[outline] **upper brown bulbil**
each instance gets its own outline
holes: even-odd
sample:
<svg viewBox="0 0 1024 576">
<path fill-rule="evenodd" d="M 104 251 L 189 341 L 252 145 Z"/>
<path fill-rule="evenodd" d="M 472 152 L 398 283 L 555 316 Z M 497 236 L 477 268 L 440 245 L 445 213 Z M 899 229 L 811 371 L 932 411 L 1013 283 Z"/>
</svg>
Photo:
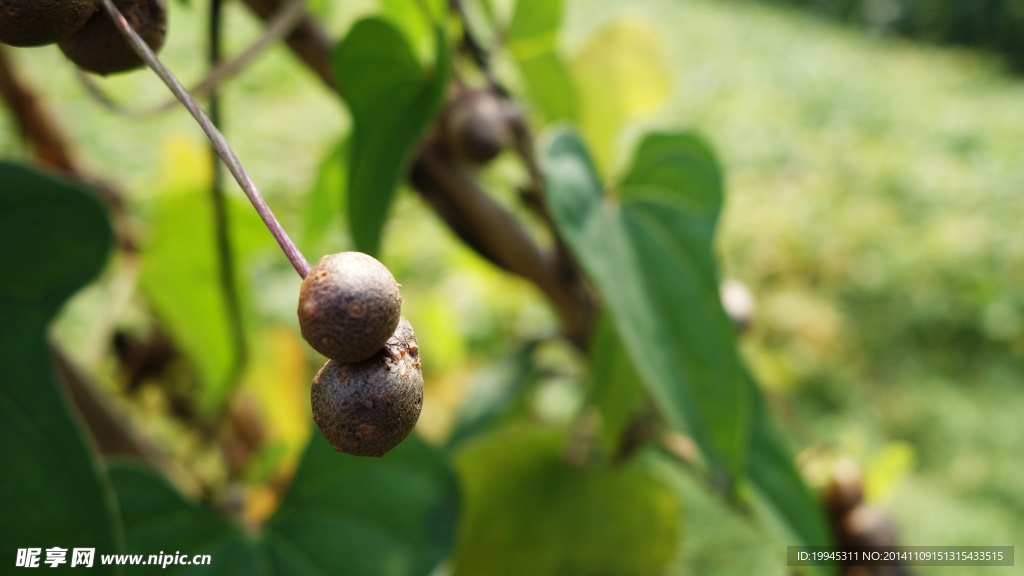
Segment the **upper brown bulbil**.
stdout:
<svg viewBox="0 0 1024 576">
<path fill-rule="evenodd" d="M 344 252 L 323 257 L 301 283 L 298 316 L 302 335 L 313 348 L 328 358 L 343 363 L 358 362 L 369 358 L 379 351 L 394 333 L 399 323 L 402 300 L 397 282 L 385 266 L 371 256 L 358 252 Z"/>
<path fill-rule="evenodd" d="M 405 439 L 415 426 L 421 411 L 423 396 L 423 383 L 418 347 L 412 326 L 402 317 L 398 327 L 382 349 L 368 360 L 356 363 L 341 363 L 331 360 L 324 365 L 314 379 L 311 391 L 311 402 L 314 419 L 323 435 L 337 451 L 359 456 L 381 456 Z"/>
<path fill-rule="evenodd" d="M 511 124 L 512 104 L 490 90 L 466 90 L 453 98 L 443 112 L 440 123 L 442 135 L 450 148 L 463 158 L 475 164 L 486 164 L 511 145 L 514 139 L 513 129 Z"/>
<path fill-rule="evenodd" d="M 106 75 L 129 71 L 141 67 L 144 63 L 113 23 L 107 13 L 101 10 L 94 14 L 78 32 L 57 44 L 62 52 L 81 69 L 101 75 Z M 114 4 L 124 16 L 131 26 L 153 51 L 158 51 L 164 43 L 167 25 L 167 13 L 164 0 L 114 0 Z"/>
<path fill-rule="evenodd" d="M 0 43 L 16 46 L 40 46 L 54 43 L 69 37 L 82 27 L 99 6 L 99 0 L 0 0 Z"/>
</svg>

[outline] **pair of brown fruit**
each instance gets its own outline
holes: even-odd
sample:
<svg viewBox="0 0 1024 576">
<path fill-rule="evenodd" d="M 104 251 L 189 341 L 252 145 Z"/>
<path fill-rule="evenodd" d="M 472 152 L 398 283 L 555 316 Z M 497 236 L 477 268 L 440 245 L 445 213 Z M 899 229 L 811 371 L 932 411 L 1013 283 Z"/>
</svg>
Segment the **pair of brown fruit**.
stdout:
<svg viewBox="0 0 1024 576">
<path fill-rule="evenodd" d="M 142 66 L 143 62 L 100 7 L 100 0 L 0 0 L 0 43 L 16 46 L 38 46 L 56 43 L 63 53 L 81 69 L 103 75 L 128 71 Z M 114 0 L 114 4 L 143 39 L 154 50 L 158 50 L 164 42 L 167 24 L 167 12 L 163 0 Z"/>
<path fill-rule="evenodd" d="M 381 456 L 406 438 L 416 424 L 422 407 L 423 383 L 417 342 L 411 325 L 401 314 L 402 300 L 397 282 L 385 266 L 371 256 L 357 252 L 344 252 L 323 257 L 301 283 L 298 316 L 302 335 L 313 348 L 330 359 L 320 370 L 313 381 L 311 396 L 313 417 L 323 435 L 337 451 L 359 456 Z"/>
<path fill-rule="evenodd" d="M 406 438 L 416 424 L 422 407 L 423 383 L 417 342 L 411 324 L 401 316 L 399 286 L 389 271 L 378 260 L 356 251 L 324 256 L 302 282 L 298 312 L 302 334 L 314 349 L 330 358 L 314 379 L 311 396 L 314 419 L 325 437 L 338 451 L 361 456 L 381 456 Z M 144 64 L 100 7 L 100 0 L 0 0 L 0 42 L 16 46 L 34 46 L 57 43 L 64 54 L 82 69 L 104 75 L 130 70 Z M 162 0 L 114 0 L 114 4 L 149 46 L 155 50 L 163 44 L 166 30 L 166 11 Z"/>
</svg>

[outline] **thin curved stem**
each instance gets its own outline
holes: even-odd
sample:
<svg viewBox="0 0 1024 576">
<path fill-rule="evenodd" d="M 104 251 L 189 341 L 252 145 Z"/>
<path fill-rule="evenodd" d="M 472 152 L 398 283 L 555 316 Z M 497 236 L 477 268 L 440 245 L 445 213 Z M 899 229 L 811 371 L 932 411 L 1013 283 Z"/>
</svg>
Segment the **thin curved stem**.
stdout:
<svg viewBox="0 0 1024 576">
<path fill-rule="evenodd" d="M 159 60 L 150 48 L 132 28 L 111 0 L 102 0 L 102 4 L 115 25 L 139 56 L 163 81 L 196 120 L 231 173 L 237 181 L 290 262 L 303 279 L 312 268 L 287 234 L 244 169 L 231 147 L 185 88 L 177 79 Z"/>
<path fill-rule="evenodd" d="M 208 73 L 205 78 L 188 90 L 195 100 L 211 96 L 223 82 L 233 77 L 248 67 L 271 46 L 285 38 L 289 34 L 301 23 L 306 14 L 303 0 L 291 0 L 278 10 L 268 22 L 260 36 L 246 49 L 229 59 L 220 61 Z M 109 97 L 96 83 L 91 76 L 78 69 L 77 76 L 89 96 L 102 106 L 116 113 L 130 117 L 147 117 L 165 112 L 178 105 L 178 100 L 173 98 L 150 107 L 136 109 L 123 106 Z"/>
<path fill-rule="evenodd" d="M 224 186 L 224 169 L 213 146 L 210 146 L 213 175 L 210 191 L 213 210 L 220 283 L 234 347 L 234 354 L 229 383 L 233 386 L 238 382 L 248 362 L 248 345 L 243 322 L 234 264 L 234 251 L 230 236 L 230 223 Z M 209 63 L 212 70 L 221 63 L 221 53 L 223 22 L 223 0 L 211 0 L 210 7 L 208 37 Z M 214 126 L 220 129 L 222 125 L 220 99 L 218 92 L 214 90 L 210 92 L 208 104 L 209 116 Z"/>
</svg>

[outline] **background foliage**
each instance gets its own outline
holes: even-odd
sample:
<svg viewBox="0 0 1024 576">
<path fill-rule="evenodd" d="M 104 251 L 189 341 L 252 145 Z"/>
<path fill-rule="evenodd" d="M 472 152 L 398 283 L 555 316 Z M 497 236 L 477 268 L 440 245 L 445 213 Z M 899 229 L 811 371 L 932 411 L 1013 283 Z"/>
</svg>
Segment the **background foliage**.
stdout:
<svg viewBox="0 0 1024 576">
<path fill-rule="evenodd" d="M 781 4 L 790 4 L 827 17 L 864 27 L 877 32 L 890 33 L 938 43 L 986 48 L 1002 55 L 1018 70 L 1024 63 L 1024 3 L 1015 0 L 774 0 Z"/>
</svg>

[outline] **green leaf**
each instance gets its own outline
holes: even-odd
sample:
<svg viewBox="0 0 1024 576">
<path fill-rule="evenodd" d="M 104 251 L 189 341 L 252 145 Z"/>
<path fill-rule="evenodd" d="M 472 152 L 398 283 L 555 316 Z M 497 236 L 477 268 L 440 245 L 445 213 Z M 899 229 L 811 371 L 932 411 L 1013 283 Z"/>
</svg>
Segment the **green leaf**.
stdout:
<svg viewBox="0 0 1024 576">
<path fill-rule="evenodd" d="M 747 470 L 751 483 L 764 501 L 802 545 L 824 546 L 833 544 L 831 531 L 820 503 L 800 476 L 794 466 L 795 459 L 772 424 L 769 414 L 752 378 L 747 377 L 747 381 L 753 393 L 753 414 L 750 432 L 751 438 Z"/>
<path fill-rule="evenodd" d="M 793 467 L 792 459 L 772 428 L 758 391 L 740 364 L 732 328 L 718 301 L 716 267 L 712 250 L 716 221 L 722 205 L 722 177 L 713 153 L 700 139 L 688 134 L 653 134 L 641 141 L 631 167 L 618 188 L 623 205 L 616 207 L 602 198 L 600 188 L 579 141 L 565 133 L 552 141 L 548 155 L 550 203 L 561 230 L 602 292 L 634 365 L 672 420 L 684 422 L 705 451 L 724 456 L 734 476 L 748 476 L 762 497 L 803 544 L 826 544 L 830 537 L 819 505 Z M 606 362 L 615 357 L 598 344 L 594 363 Z M 614 370 L 605 365 L 593 368 L 595 373 L 614 374 Z M 694 422 L 706 422 L 706 429 L 695 428 Z M 683 365 L 672 370 L 672 359 Z"/>
<path fill-rule="evenodd" d="M 447 555 L 453 545 L 458 507 L 457 483 L 453 473 L 439 452 L 412 435 L 382 458 L 362 458 L 336 453 L 317 431 L 314 436 L 293 481 L 278 510 L 267 524 L 268 542 L 304 556 L 324 568 L 324 573 L 413 575 L 428 574 Z"/>
<path fill-rule="evenodd" d="M 722 195 L 721 177 L 706 179 L 707 186 L 699 186 L 689 178 L 693 162 L 703 162 L 702 172 L 718 171 L 717 164 L 695 152 L 694 137 L 686 135 L 653 135 L 641 143 L 632 169 L 623 181 L 622 196 L 627 199 L 620 207 L 604 198 L 603 189 L 583 144 L 570 132 L 561 132 L 550 142 L 545 153 L 548 201 L 561 234 L 601 293 L 632 362 L 671 425 L 689 432 L 719 471 L 741 476 L 748 439 L 749 391 L 744 382 L 733 329 L 719 302 L 712 239 Z"/>
<path fill-rule="evenodd" d="M 348 179 L 348 160 L 350 152 L 350 139 L 347 135 L 332 146 L 319 165 L 317 177 L 312 189 L 308 194 L 304 210 L 303 249 L 308 254 L 319 254 L 324 252 L 320 247 L 333 226 L 340 223 L 339 218 L 343 215 L 346 202 Z M 334 242 L 335 252 L 338 246 Z"/>
<path fill-rule="evenodd" d="M 46 338 L 47 326 L 65 301 L 100 272 L 111 248 L 113 234 L 103 207 L 89 192 L 73 184 L 16 164 L 0 162 L 0 245 L 5 246 L 4 272 L 0 279 L 0 335 L 0 454 L 4 454 L 0 475 L 0 549 L 11 556 L 19 548 L 67 547 L 69 561 L 73 547 L 96 548 L 96 554 L 117 552 L 122 546 L 114 496 L 65 400 L 54 373 Z M 112 573 L 114 568 L 94 566 L 96 573 Z"/>
<path fill-rule="evenodd" d="M 447 2 L 443 0 L 379 0 L 381 15 L 397 27 L 408 41 L 421 61 L 426 62 L 432 57 L 435 50 L 436 34 L 436 26 L 445 21 L 447 8 Z"/>
<path fill-rule="evenodd" d="M 146 565 L 150 555 L 183 553 L 188 556 L 190 562 L 195 555 L 211 555 L 210 572 L 221 574 L 231 573 L 224 569 L 223 563 L 257 558 L 255 542 L 247 542 L 241 531 L 227 519 L 187 500 L 170 483 L 157 473 L 134 463 L 113 461 L 108 467 L 108 473 L 117 495 L 126 537 L 126 554 L 131 555 L 145 555 L 140 564 Z M 132 571 L 164 571 L 163 566 L 133 566 Z M 247 554 L 224 554 L 228 549 L 248 547 Z M 165 568 L 171 573 L 189 571 L 185 567 L 176 565 Z"/>
<path fill-rule="evenodd" d="M 641 21 L 619 20 L 604 27 L 593 36 L 585 48 L 570 64 L 571 76 L 578 90 L 580 107 L 579 124 L 600 168 L 607 170 L 614 164 L 621 129 L 629 122 L 655 110 L 667 100 L 671 89 L 671 73 L 665 48 L 659 41 L 659 32 Z"/>
<path fill-rule="evenodd" d="M 527 94 L 542 118 L 547 122 L 562 120 L 575 120 L 577 116 L 577 105 L 576 89 L 567 67 L 558 52 L 558 31 L 562 21 L 563 5 L 562 0 L 517 0 L 508 35 L 509 46 L 525 82 Z"/>
<path fill-rule="evenodd" d="M 485 574 L 489 576 L 543 576 L 624 575 L 637 576 L 663 574 L 677 547 L 680 512 L 678 501 L 667 487 L 645 471 L 633 468 L 602 469 L 568 467 L 562 461 L 563 434 L 556 430 L 513 427 L 469 445 L 457 456 L 456 465 L 464 484 L 465 514 L 460 526 L 454 576 Z"/>
<path fill-rule="evenodd" d="M 220 574 L 308 575 L 325 574 L 410 576 L 429 574 L 448 553 L 453 543 L 458 502 L 456 479 L 440 454 L 413 436 L 380 459 L 360 458 L 336 453 L 317 433 L 306 451 L 290 487 L 273 516 L 255 536 L 247 534 L 222 517 L 186 500 L 159 475 L 126 463 L 110 467 L 123 513 L 129 554 L 150 554 L 160 550 L 212 555 L 210 572 Z M 185 566 L 168 566 L 166 573 L 193 573 Z"/>
<path fill-rule="evenodd" d="M 213 410 L 225 400 L 233 383 L 230 379 L 235 351 L 220 281 L 212 205 L 208 191 L 177 191 L 163 194 L 158 200 L 150 240 L 143 250 L 139 284 L 155 311 L 195 367 L 202 383 L 200 405 L 205 410 Z M 273 249 L 273 239 L 253 209 L 241 198 L 230 195 L 227 204 L 237 278 L 244 278 L 245 265 L 251 256 L 262 250 Z M 245 282 L 238 282 L 243 311 L 248 311 L 249 300 Z"/>
<path fill-rule="evenodd" d="M 588 377 L 591 387 L 592 401 L 601 418 L 600 441 L 605 454 L 613 457 L 620 447 L 622 435 L 642 406 L 644 395 L 643 383 L 625 349 L 611 319 L 607 314 L 603 314 L 598 322 L 590 342 L 589 353 Z"/>
<path fill-rule="evenodd" d="M 707 144 L 700 138 L 688 133 L 656 133 L 648 135 L 641 141 L 633 158 L 628 172 L 622 179 L 619 186 L 620 199 L 625 200 L 649 198 L 675 205 L 705 222 L 708 243 L 712 238 L 715 225 L 723 204 L 723 175 L 715 154 Z"/>
<path fill-rule="evenodd" d="M 515 412 L 522 404 L 523 393 L 534 380 L 535 373 L 533 359 L 535 344 L 528 344 L 495 365 L 475 386 L 460 408 L 446 448 L 450 452 L 456 450 L 464 443 L 493 429 Z"/>
<path fill-rule="evenodd" d="M 357 249 L 370 254 L 379 253 L 382 232 L 394 194 L 420 138 L 441 106 L 450 70 L 447 42 L 442 28 L 436 31 L 436 64 L 432 71 L 423 70 L 406 38 L 388 21 L 377 17 L 358 21 L 334 52 L 334 64 L 340 91 L 351 111 L 354 123 L 348 189 L 348 218 L 351 232 Z"/>
<path fill-rule="evenodd" d="M 776 532 L 764 529 L 766 525 L 722 498 L 720 494 L 710 490 L 706 480 L 679 464 L 678 460 L 659 451 L 651 450 L 638 454 L 637 463 L 649 467 L 673 489 L 681 501 L 685 502 L 684 537 L 672 569 L 665 573 L 683 576 L 794 576 L 778 560 L 780 551 L 788 544 L 795 544 Z"/>
<path fill-rule="evenodd" d="M 534 42 L 542 45 L 546 48 L 553 48 L 557 42 L 557 34 L 562 21 L 564 10 L 563 2 L 559 0 L 552 1 L 532 0 L 517 0 L 508 33 L 509 42 L 516 43 Z"/>
</svg>

